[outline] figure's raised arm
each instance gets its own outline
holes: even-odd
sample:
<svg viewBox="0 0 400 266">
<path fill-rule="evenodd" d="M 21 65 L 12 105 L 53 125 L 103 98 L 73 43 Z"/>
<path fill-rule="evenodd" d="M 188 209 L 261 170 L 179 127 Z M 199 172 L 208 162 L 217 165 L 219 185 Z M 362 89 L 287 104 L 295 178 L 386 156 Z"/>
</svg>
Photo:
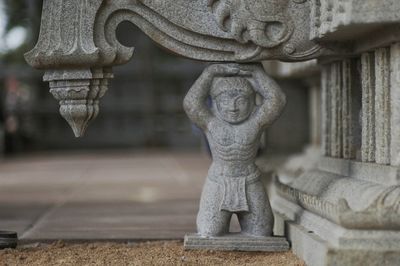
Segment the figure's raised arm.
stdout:
<svg viewBox="0 0 400 266">
<path fill-rule="evenodd" d="M 203 129 L 206 129 L 208 124 L 214 115 L 209 108 L 206 103 L 207 98 L 209 95 L 214 77 L 234 75 L 238 73 L 239 69 L 234 67 L 230 64 L 213 64 L 206 68 L 199 78 L 198 78 L 185 97 L 183 104 L 184 109 L 190 119 L 198 126 Z"/>
<path fill-rule="evenodd" d="M 262 104 L 258 108 L 256 115 L 256 118 L 261 127 L 265 127 L 271 125 L 279 116 L 282 112 L 286 104 L 286 97 L 277 83 L 265 73 L 264 68 L 260 65 L 252 65 L 251 70 L 254 84 L 254 88 L 262 97 Z"/>
</svg>

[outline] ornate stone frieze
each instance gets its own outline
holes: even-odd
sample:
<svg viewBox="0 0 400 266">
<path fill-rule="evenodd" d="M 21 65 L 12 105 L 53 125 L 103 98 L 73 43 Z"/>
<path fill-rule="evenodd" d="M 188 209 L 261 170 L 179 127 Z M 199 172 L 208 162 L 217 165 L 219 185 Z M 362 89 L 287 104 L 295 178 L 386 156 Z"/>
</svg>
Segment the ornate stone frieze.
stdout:
<svg viewBox="0 0 400 266">
<path fill-rule="evenodd" d="M 266 59 L 275 59 L 287 61 L 300 61 L 318 56 L 322 53 L 321 46 L 309 40 L 310 28 L 310 1 L 276 0 L 197 0 L 193 1 L 181 0 L 115 0 L 111 1 L 101 0 L 44 0 L 40 35 L 36 47 L 26 54 L 26 60 L 33 67 L 50 71 L 45 77 L 57 74 L 56 83 L 51 80 L 52 92 L 58 97 L 63 96 L 61 107 L 64 117 L 68 117 L 69 123 L 74 123 L 76 136 L 82 135 L 87 122 L 95 116 L 88 112 L 92 103 L 88 100 L 74 105 L 74 110 L 66 111 L 65 104 L 71 106 L 70 101 L 76 101 L 76 92 L 80 87 L 80 100 L 88 98 L 84 94 L 89 91 L 92 83 L 96 83 L 98 79 L 85 74 L 85 81 L 78 86 L 76 82 L 82 73 L 92 73 L 98 71 L 93 69 L 109 68 L 129 61 L 133 53 L 133 48 L 124 46 L 119 43 L 116 36 L 116 29 L 122 21 L 132 22 L 157 43 L 176 54 L 196 60 L 215 61 L 257 62 Z"/>
<path fill-rule="evenodd" d="M 301 61 L 326 55 L 351 53 L 357 50 L 365 50 L 367 46 L 347 45 L 345 49 L 336 43 L 339 39 L 346 41 L 365 34 L 378 27 L 397 23 L 400 19 L 399 15 L 400 3 L 396 0 L 375 1 L 345 0 L 194 0 L 112 0 L 44 0 L 40 35 L 36 47 L 25 55 L 27 62 L 34 67 L 46 70 L 62 69 L 73 72 L 79 70 L 92 71 L 91 68 L 110 67 L 128 62 L 133 54 L 133 48 L 121 45 L 116 38 L 116 29 L 121 21 L 130 21 L 156 42 L 172 52 L 192 59 L 208 61 L 253 62 L 270 59 L 286 61 Z M 400 36 L 394 36 L 391 31 L 387 39 L 392 41 Z M 326 43 L 330 40 L 335 40 L 335 43 Z"/>
<path fill-rule="evenodd" d="M 397 71 L 399 63 L 398 50 L 398 43 L 372 50 L 351 59 L 339 60 L 325 64 L 321 67 L 322 111 L 323 126 L 322 143 L 322 149 L 325 156 L 387 165 L 398 166 L 399 148 L 398 141 L 400 133 L 398 125 L 399 112 L 397 91 L 398 85 Z"/>
<path fill-rule="evenodd" d="M 113 65 L 123 63 L 130 59 L 133 50 L 119 44 L 115 35 L 115 30 L 119 23 L 126 20 L 135 24 L 155 41 L 173 52 L 190 58 L 209 61 L 257 61 L 274 58 L 282 60 L 303 60 L 315 56 L 320 47 L 309 40 L 309 19 L 310 5 L 308 1 L 270 0 L 216 0 L 212 1 L 202 0 L 193 1 L 179 0 L 170 1 L 152 0 L 127 1 L 123 0 L 106 1 L 102 0 L 81 1 L 77 0 L 44 0 L 41 33 L 36 47 L 26 55 L 28 63 L 37 68 L 76 66 Z"/>
<path fill-rule="evenodd" d="M 350 40 L 354 40 L 357 36 L 361 36 L 366 33 L 374 30 L 380 26 L 398 23 L 400 19 L 400 2 L 396 0 L 315 0 L 311 0 L 312 4 L 311 15 L 312 16 L 311 39 L 318 40 L 333 40 L 337 41 Z"/>
<path fill-rule="evenodd" d="M 295 184 L 285 184 L 280 181 L 278 177 L 275 180 L 277 191 L 281 196 L 300 205 L 301 207 L 319 215 L 345 228 L 352 229 L 365 229 L 396 230 L 400 229 L 400 186 L 393 186 L 387 187 L 375 184 L 370 184 L 343 176 L 338 176 L 332 179 L 328 177 L 333 175 L 331 173 L 319 171 L 309 171 L 302 175 L 301 180 L 296 180 Z M 319 181 L 319 184 L 307 189 L 296 187 L 299 184 L 303 184 L 303 187 Z M 367 203 L 360 206 L 359 201 L 364 198 L 370 198 Z M 356 210 L 350 207 L 350 203 L 354 203 Z M 354 190 L 353 188 L 358 186 L 363 189 Z M 317 181 L 314 177 L 317 175 L 321 180 Z"/>
</svg>

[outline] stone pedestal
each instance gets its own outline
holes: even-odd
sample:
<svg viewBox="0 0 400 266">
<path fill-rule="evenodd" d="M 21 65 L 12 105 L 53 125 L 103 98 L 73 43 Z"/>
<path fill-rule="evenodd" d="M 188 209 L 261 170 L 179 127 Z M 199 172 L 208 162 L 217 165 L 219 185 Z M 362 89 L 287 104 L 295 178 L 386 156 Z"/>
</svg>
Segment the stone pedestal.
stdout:
<svg viewBox="0 0 400 266">
<path fill-rule="evenodd" d="M 289 242 L 283 237 L 253 237 L 245 235 L 238 233 L 232 233 L 224 236 L 214 237 L 203 237 L 197 234 L 189 234 L 185 236 L 184 245 L 186 250 L 206 249 L 213 250 L 236 251 L 253 251 L 276 252 L 283 252 L 289 250 Z"/>
<path fill-rule="evenodd" d="M 398 250 L 400 250 L 400 236 L 399 231 L 393 230 L 357 230 L 347 229 L 328 220 L 303 209 L 297 205 L 280 197 L 276 197 L 273 203 L 274 207 L 280 210 L 275 212 L 275 230 L 279 233 L 285 233 L 290 242 L 293 253 L 300 257 L 309 265 L 399 265 L 400 257 Z"/>
</svg>

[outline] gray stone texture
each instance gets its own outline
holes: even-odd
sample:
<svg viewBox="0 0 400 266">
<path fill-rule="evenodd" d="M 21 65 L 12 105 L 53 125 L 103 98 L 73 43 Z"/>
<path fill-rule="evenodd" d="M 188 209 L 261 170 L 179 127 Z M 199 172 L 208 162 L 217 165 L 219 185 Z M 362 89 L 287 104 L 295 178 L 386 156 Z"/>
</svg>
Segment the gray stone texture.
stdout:
<svg viewBox="0 0 400 266">
<path fill-rule="evenodd" d="M 273 205 L 278 210 L 275 214 L 276 219 L 275 230 L 279 234 L 283 232 L 291 243 L 291 248 L 295 254 L 304 259 L 307 265 L 361 265 L 398 265 L 400 260 L 399 249 L 399 232 L 393 231 L 353 230 L 346 230 L 332 223 L 281 198 L 275 198 Z"/>
<path fill-rule="evenodd" d="M 284 233 L 292 243 L 293 251 L 311 265 L 398 265 L 400 261 L 399 231 L 400 227 L 400 189 L 398 177 L 397 150 L 397 104 L 392 97 L 396 97 L 396 73 L 390 70 L 398 64 L 399 59 L 395 56 L 397 44 L 364 52 L 351 60 L 341 59 L 323 63 L 321 75 L 322 93 L 322 152 L 325 156 L 321 157 L 315 152 L 317 160 L 311 167 L 300 167 L 301 162 L 307 165 L 310 158 L 306 153 L 296 158 L 296 165 L 293 157 L 279 172 L 275 182 L 276 193 L 272 200 L 272 205 L 277 217 L 275 228 L 276 233 Z M 311 68 L 310 78 L 316 73 Z"/>
<path fill-rule="evenodd" d="M 196 234 L 186 235 L 184 242 L 185 249 L 189 250 L 204 249 L 216 250 L 231 251 L 253 251 L 276 252 L 283 252 L 289 250 L 289 242 L 283 237 L 257 237 L 257 238 L 245 236 L 241 234 L 232 234 L 228 236 L 220 237 L 203 237 Z"/>
<path fill-rule="evenodd" d="M 133 48 L 121 45 L 116 38 L 115 30 L 120 22 L 129 21 L 137 26 L 152 39 L 174 53 L 197 60 L 216 61 L 258 62 L 264 59 L 277 59 L 296 61 L 307 59 L 322 53 L 321 46 L 308 39 L 312 23 L 303 17 L 308 17 L 312 4 L 308 1 L 223 0 L 210 1 L 200 0 L 195 1 L 177 0 L 162 1 L 152 0 L 137 0 L 133 1 L 117 0 L 112 1 L 98 0 L 91 1 L 69 0 L 56 1 L 44 0 L 40 34 L 38 42 L 34 49 L 26 54 L 26 60 L 31 66 L 46 70 L 45 78 L 50 84 L 50 90 L 60 104 L 60 112 L 70 125 L 76 136 L 82 136 L 89 123 L 98 115 L 100 99 L 107 90 L 109 79 L 113 77 L 112 67 L 128 62 L 133 54 Z"/>
<path fill-rule="evenodd" d="M 272 236 L 273 216 L 267 195 L 263 185 L 260 180 L 261 172 L 255 164 L 256 155 L 260 144 L 260 138 L 263 131 L 274 122 L 281 113 L 286 102 L 285 97 L 276 83 L 269 77 L 265 73 L 261 65 L 247 64 L 214 64 L 207 68 L 189 91 L 184 100 L 184 108 L 191 120 L 204 131 L 209 142 L 213 160 L 202 193 L 197 221 L 198 235 L 205 237 L 223 236 L 229 234 L 229 226 L 232 214 L 237 214 L 243 235 L 258 237 Z M 212 102 L 207 107 L 207 99 Z M 256 102 L 257 95 L 261 98 Z"/>
<path fill-rule="evenodd" d="M 162 239 L 177 239 L 182 240 L 185 234 L 196 230 L 195 221 L 203 182 L 210 160 L 207 156 L 192 152 L 154 151 L 117 152 L 101 151 L 80 153 L 76 152 L 61 155 L 47 154 L 32 156 L 22 156 L 17 159 L 3 161 L 0 165 L 0 228 L 19 232 L 20 243 L 63 241 L 142 241 Z M 157 161 L 157 167 L 153 166 Z"/>
</svg>

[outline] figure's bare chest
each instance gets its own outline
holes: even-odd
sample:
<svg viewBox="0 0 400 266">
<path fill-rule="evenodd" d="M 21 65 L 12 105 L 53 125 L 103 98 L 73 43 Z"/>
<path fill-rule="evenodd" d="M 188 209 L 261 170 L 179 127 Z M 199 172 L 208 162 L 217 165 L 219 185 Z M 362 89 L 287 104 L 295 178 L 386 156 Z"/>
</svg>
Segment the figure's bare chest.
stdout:
<svg viewBox="0 0 400 266">
<path fill-rule="evenodd" d="M 256 129 L 251 127 L 237 126 L 229 126 L 219 124 L 221 125 L 211 125 L 208 131 L 207 136 L 210 142 L 223 146 L 240 146 L 257 145 L 259 138 L 259 133 Z"/>
</svg>

